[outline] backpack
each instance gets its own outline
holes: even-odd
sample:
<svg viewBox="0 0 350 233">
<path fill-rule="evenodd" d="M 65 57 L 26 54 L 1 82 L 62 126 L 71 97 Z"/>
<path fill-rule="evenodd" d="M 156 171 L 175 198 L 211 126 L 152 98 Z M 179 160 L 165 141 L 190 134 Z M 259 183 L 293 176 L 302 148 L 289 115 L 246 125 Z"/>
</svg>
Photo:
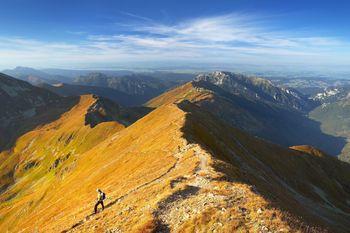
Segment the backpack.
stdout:
<svg viewBox="0 0 350 233">
<path fill-rule="evenodd" d="M 106 196 L 104 192 L 102 192 L 102 196 L 101 199 L 104 200 L 106 199 Z"/>
</svg>

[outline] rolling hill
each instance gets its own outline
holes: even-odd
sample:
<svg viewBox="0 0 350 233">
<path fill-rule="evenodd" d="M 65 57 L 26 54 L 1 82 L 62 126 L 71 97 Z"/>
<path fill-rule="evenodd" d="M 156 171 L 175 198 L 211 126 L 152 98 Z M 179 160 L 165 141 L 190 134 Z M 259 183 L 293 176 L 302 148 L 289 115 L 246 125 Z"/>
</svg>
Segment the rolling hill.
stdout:
<svg viewBox="0 0 350 233">
<path fill-rule="evenodd" d="M 0 182 L 2 188 L 0 198 L 0 231 L 7 232 L 194 232 L 345 232 L 349 229 L 350 199 L 350 165 L 324 154 L 320 155 L 310 147 L 284 148 L 259 139 L 231 126 L 199 102 L 214 94 L 193 83 L 188 83 L 152 101 L 156 109 L 144 116 L 133 113 L 133 109 L 124 109 L 112 102 L 90 95 L 80 97 L 75 105 L 57 119 L 42 125 L 18 137 L 14 146 L 0 154 Z M 92 214 L 96 187 L 107 193 L 106 210 L 97 214 Z"/>
</svg>

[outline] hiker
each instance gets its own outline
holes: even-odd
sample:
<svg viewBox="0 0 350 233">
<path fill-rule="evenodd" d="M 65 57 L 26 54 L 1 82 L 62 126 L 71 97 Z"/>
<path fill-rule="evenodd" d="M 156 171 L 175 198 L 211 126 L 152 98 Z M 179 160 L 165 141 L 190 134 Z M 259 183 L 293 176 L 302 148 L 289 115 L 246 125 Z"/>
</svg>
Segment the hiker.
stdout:
<svg viewBox="0 0 350 233">
<path fill-rule="evenodd" d="M 97 201 L 96 205 L 95 203 L 94 211 L 96 215 L 98 209 L 98 205 L 100 205 L 101 203 L 102 208 L 102 212 L 104 209 L 104 204 L 103 202 L 106 198 L 106 196 L 104 192 L 103 192 L 99 189 L 96 190 L 98 194 Z"/>
</svg>

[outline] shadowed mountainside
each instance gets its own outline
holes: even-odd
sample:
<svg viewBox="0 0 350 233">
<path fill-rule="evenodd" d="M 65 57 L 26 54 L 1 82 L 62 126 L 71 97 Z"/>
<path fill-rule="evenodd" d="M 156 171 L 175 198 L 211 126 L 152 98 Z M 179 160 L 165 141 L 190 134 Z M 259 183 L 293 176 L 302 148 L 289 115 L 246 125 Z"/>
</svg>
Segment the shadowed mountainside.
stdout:
<svg viewBox="0 0 350 233">
<path fill-rule="evenodd" d="M 348 219 L 350 212 L 350 207 L 348 201 L 350 190 L 347 184 L 350 178 L 350 166 L 310 146 L 296 146 L 289 150 L 276 145 L 270 144 L 248 135 L 236 129 L 229 127 L 209 113 L 205 113 L 202 108 L 188 101 L 178 103 L 180 108 L 187 112 L 187 121 L 183 129 L 186 139 L 201 144 L 201 148 L 206 148 L 218 159 L 213 166 L 217 171 L 226 175 L 225 180 L 229 180 L 235 177 L 233 182 L 240 182 L 249 184 L 257 188 L 258 192 L 263 195 L 265 199 L 269 200 L 269 205 L 300 216 L 308 221 L 320 223 L 325 228 L 332 226 L 332 231 L 345 232 L 350 223 Z M 291 225 L 298 223 L 291 219 Z M 222 162 L 227 163 L 223 166 Z"/>
<path fill-rule="evenodd" d="M 71 108 L 78 102 L 78 97 L 62 98 L 53 93 L 37 87 L 33 86 L 26 82 L 12 78 L 12 77 L 0 73 L 0 100 L 1 104 L 0 121 L 0 151 L 11 147 L 17 137 L 29 131 L 42 124 L 45 124 L 57 119 L 65 112 Z"/>
</svg>

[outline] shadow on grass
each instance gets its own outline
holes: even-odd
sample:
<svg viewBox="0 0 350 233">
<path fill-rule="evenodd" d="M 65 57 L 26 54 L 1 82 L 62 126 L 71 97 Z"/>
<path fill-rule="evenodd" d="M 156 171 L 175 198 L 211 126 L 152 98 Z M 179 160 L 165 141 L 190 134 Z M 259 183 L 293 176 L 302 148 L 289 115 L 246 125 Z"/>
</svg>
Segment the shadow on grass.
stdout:
<svg viewBox="0 0 350 233">
<path fill-rule="evenodd" d="M 195 186 L 187 185 L 185 188 L 177 191 L 172 194 L 165 199 L 160 202 L 157 209 L 153 214 L 156 220 L 157 220 L 155 224 L 156 226 L 154 230 L 154 232 L 165 233 L 171 232 L 171 230 L 169 226 L 160 219 L 161 214 L 166 214 L 170 207 L 172 203 L 173 203 L 180 200 L 189 198 L 191 196 L 195 195 L 199 192 L 200 188 Z"/>
</svg>

